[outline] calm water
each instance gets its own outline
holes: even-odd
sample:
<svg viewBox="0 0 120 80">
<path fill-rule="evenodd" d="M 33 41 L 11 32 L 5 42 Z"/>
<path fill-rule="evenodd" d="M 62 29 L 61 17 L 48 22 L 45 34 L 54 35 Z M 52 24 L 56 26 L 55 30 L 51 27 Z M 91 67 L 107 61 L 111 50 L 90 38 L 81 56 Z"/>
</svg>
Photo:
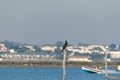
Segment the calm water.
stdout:
<svg viewBox="0 0 120 80">
<path fill-rule="evenodd" d="M 0 80 L 62 80 L 62 68 L 0 68 Z M 68 68 L 66 69 L 67 73 L 66 80 L 105 80 L 105 74 L 95 74 L 87 73 L 83 71 L 79 68 Z M 112 75 L 116 76 L 120 76 L 120 73 L 116 72 L 115 69 L 111 69 L 110 71 L 109 69 L 109 74 Z"/>
</svg>

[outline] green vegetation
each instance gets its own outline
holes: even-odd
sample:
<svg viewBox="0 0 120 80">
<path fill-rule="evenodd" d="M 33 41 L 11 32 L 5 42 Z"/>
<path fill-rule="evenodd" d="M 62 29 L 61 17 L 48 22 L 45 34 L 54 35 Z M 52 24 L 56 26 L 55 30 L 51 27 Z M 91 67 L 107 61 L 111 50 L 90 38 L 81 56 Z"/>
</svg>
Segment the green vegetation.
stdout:
<svg viewBox="0 0 120 80">
<path fill-rule="evenodd" d="M 38 62 L 34 61 L 22 62 L 14 62 L 16 61 L 12 62 L 9 62 L 5 61 L 7 62 L 3 61 L 5 62 L 0 62 L 0 66 L 9 67 L 61 67 L 61 69 L 63 64 L 62 61 L 36 61 Z M 66 67 L 78 67 L 79 68 L 83 66 L 95 67 L 97 65 L 104 67 L 105 65 L 105 63 L 103 62 L 91 62 L 93 63 L 89 62 L 66 62 Z M 118 67 L 116 66 L 120 64 L 119 62 L 109 62 L 108 65 L 108 67 Z"/>
</svg>

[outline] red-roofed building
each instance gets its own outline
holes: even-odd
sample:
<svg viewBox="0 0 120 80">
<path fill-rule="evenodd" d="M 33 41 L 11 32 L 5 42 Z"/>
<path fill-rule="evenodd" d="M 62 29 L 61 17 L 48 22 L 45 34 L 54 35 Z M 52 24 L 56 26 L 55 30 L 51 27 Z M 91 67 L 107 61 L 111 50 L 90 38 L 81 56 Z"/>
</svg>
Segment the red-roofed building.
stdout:
<svg viewBox="0 0 120 80">
<path fill-rule="evenodd" d="M 7 50 L 7 49 L 4 44 L 0 44 L 0 52 L 6 52 Z"/>
</svg>

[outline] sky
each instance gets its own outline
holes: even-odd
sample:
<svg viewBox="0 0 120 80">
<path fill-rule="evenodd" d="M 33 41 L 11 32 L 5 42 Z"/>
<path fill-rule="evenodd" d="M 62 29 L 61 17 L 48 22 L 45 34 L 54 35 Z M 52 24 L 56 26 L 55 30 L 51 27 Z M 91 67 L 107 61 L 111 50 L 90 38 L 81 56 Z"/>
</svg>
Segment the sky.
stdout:
<svg viewBox="0 0 120 80">
<path fill-rule="evenodd" d="M 120 44 L 120 0 L 0 0 L 0 41 L 8 40 L 9 41 L 14 41 L 23 43 L 34 44 L 44 45 L 45 44 L 54 44 L 58 41 L 63 41 L 68 40 L 69 44 L 76 44 L 80 43 L 99 44 L 112 44 L 110 43 Z"/>
</svg>

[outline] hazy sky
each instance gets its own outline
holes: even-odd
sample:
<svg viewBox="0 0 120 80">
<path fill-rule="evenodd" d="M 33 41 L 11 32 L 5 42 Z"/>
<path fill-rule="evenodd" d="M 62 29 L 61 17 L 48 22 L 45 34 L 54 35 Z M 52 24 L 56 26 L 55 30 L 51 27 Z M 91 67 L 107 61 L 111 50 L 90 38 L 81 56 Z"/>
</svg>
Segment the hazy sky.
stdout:
<svg viewBox="0 0 120 80">
<path fill-rule="evenodd" d="M 34 44 L 40 44 L 40 45 L 49 43 L 50 44 L 54 44 L 58 41 L 62 41 L 67 40 L 71 44 L 77 44 L 78 42 L 94 44 L 108 44 L 113 43 L 120 44 L 120 0 L 1 0 L 0 3 L 0 41 L 8 40 L 11 41 Z"/>
</svg>

